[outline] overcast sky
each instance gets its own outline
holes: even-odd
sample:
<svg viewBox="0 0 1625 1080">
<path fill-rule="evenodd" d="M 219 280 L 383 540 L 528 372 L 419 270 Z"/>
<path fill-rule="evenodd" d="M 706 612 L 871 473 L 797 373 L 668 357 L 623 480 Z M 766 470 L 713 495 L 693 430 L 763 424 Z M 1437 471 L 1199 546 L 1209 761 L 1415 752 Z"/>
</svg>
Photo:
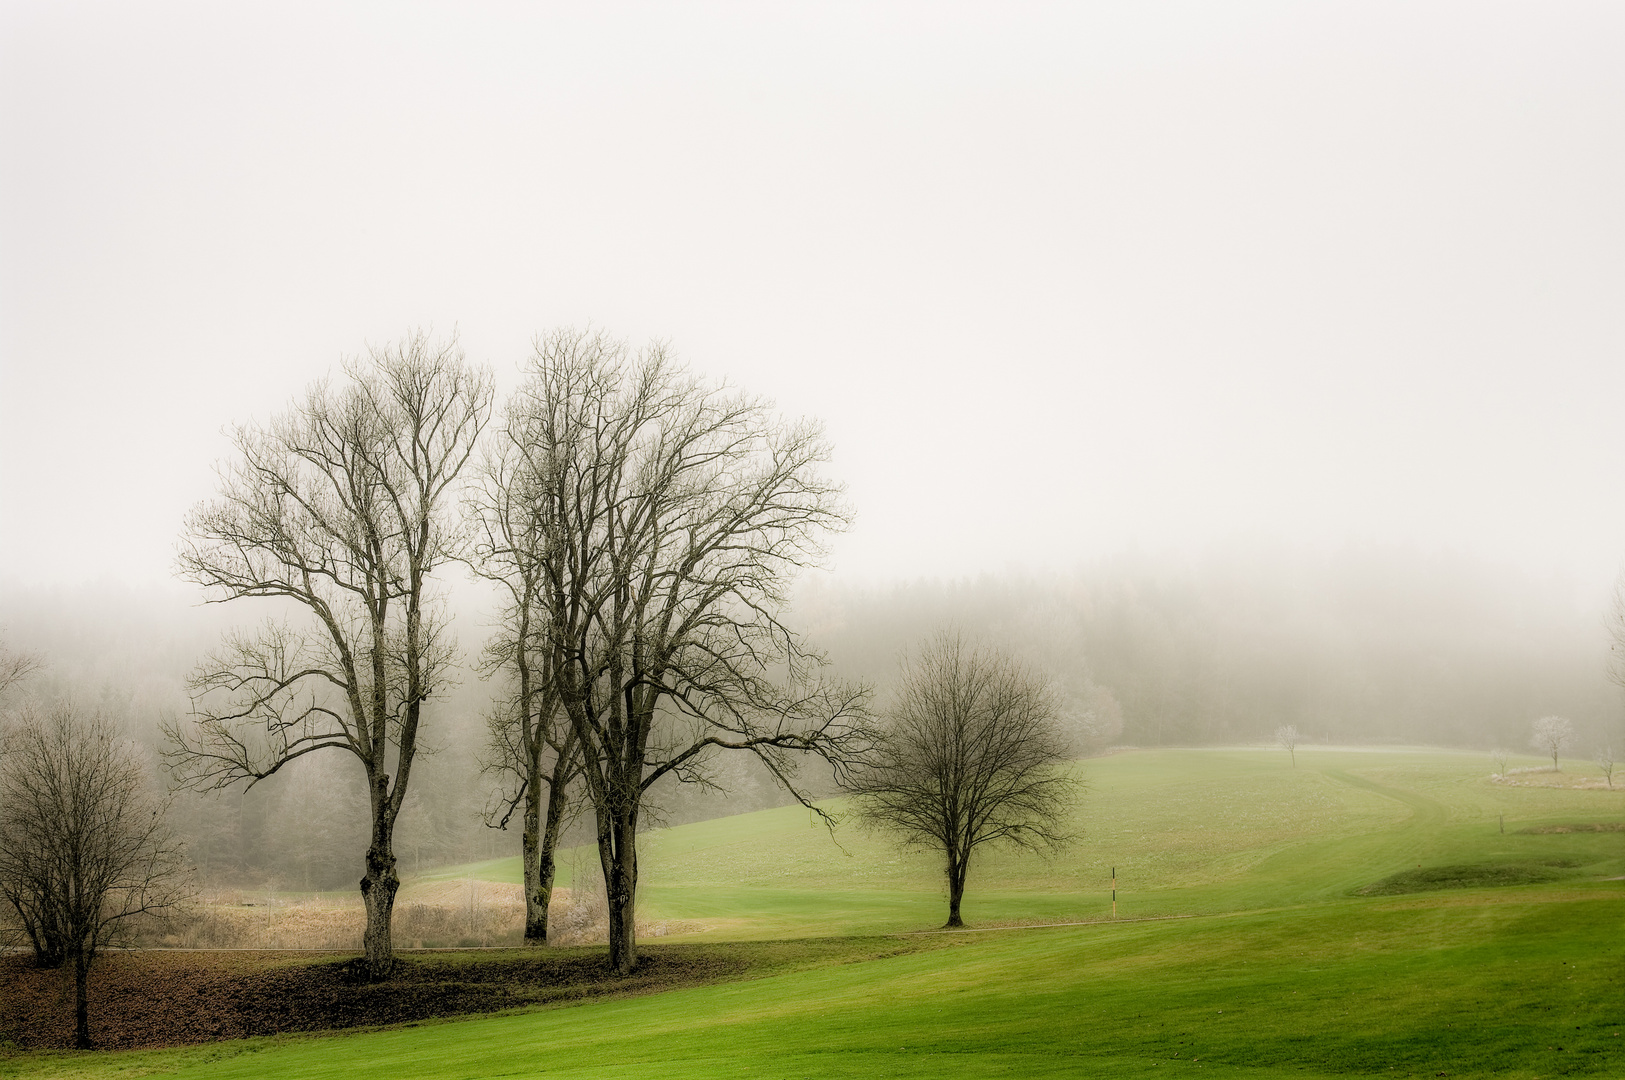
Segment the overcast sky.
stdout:
<svg viewBox="0 0 1625 1080">
<path fill-rule="evenodd" d="M 508 386 L 535 331 L 588 322 L 637 341 L 664 337 L 689 364 L 825 421 L 858 523 L 832 550 L 837 580 L 1057 569 L 1129 547 L 1192 553 L 1227 543 L 1330 550 L 1349 542 L 1457 552 L 1605 587 L 1625 550 L 1625 5 L 1549 3 L 682 4 L 91 4 L 7 2 L 0 10 L 0 578 L 13 585 L 167 581 L 184 512 L 211 494 L 229 423 L 267 417 L 344 356 L 418 326 L 451 331 Z"/>
</svg>

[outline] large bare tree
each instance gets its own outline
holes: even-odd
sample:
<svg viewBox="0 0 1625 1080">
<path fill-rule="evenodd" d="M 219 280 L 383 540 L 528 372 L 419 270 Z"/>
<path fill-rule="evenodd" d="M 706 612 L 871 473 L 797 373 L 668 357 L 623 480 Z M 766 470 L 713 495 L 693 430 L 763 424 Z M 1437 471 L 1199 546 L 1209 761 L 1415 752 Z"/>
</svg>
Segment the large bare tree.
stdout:
<svg viewBox="0 0 1625 1080">
<path fill-rule="evenodd" d="M 512 402 L 504 434 L 517 458 L 545 540 L 539 626 L 549 643 L 548 679 L 580 745 L 609 907 L 609 950 L 614 969 L 628 973 L 635 965 L 636 836 L 645 794 L 665 774 L 703 783 L 705 757 L 721 749 L 754 752 L 801 801 L 792 756 L 813 753 L 841 768 L 868 738 L 865 689 L 825 680 L 822 662 L 781 619 L 788 585 L 798 570 L 821 559 L 821 536 L 847 524 L 839 488 L 819 475 L 829 450 L 816 423 L 784 423 L 765 402 L 689 376 L 657 344 L 632 357 L 623 344 L 600 335 L 560 330 L 537 341 L 528 381 Z"/>
<path fill-rule="evenodd" d="M 959 634 L 945 632 L 930 640 L 913 659 L 906 662 L 879 748 L 853 773 L 848 788 L 856 797 L 860 816 L 879 827 L 900 833 L 905 842 L 943 851 L 949 898 L 948 927 L 962 927 L 961 907 L 971 855 L 982 844 L 1003 842 L 1033 849 L 1054 849 L 1071 840 L 1065 820 L 1078 784 L 1058 768 L 1065 757 L 1065 744 L 1055 724 L 1055 706 L 1045 682 L 996 650 L 969 645 Z"/>
<path fill-rule="evenodd" d="M 522 851 L 526 944 L 545 945 L 560 833 L 575 806 L 570 785 L 580 777 L 579 740 L 561 704 L 552 675 L 555 658 L 544 601 L 544 586 L 558 572 L 555 563 L 561 550 L 548 527 L 547 504 L 538 485 L 538 472 L 527 447 L 506 424 L 490 440 L 469 500 L 474 538 L 469 562 L 475 573 L 497 584 L 505 594 L 498 630 L 486 647 L 486 670 L 509 681 L 510 693 L 497 702 L 488 720 L 489 741 L 485 769 L 509 779 L 486 822 L 504 829 L 522 804 Z"/>
<path fill-rule="evenodd" d="M 240 458 L 222 471 L 221 495 L 189 516 L 179 562 L 181 575 L 203 586 L 212 602 L 264 599 L 276 614 L 256 633 L 236 633 L 194 673 L 191 721 L 170 725 L 171 758 L 181 780 L 204 789 L 255 783 L 305 754 L 338 750 L 358 759 L 368 792 L 370 839 L 360 886 L 366 909 L 365 954 L 373 978 L 386 977 L 393 965 L 391 914 L 399 881 L 392 838 L 410 780 L 425 705 L 447 680 L 455 651 L 432 593 L 432 574 L 456 552 L 455 509 L 459 482 L 492 408 L 490 375 L 467 366 L 455 341 L 438 342 L 418 333 L 345 365 L 341 385 L 319 384 L 267 426 L 240 426 L 234 436 Z"/>
<path fill-rule="evenodd" d="M 65 703 L 43 712 L 27 707 L 0 740 L 0 894 L 13 907 L 40 966 L 55 967 L 71 961 L 75 980 L 75 1046 L 89 1048 L 88 970 L 99 949 L 138 916 L 161 914 L 180 901 L 186 883 L 184 867 L 165 820 L 166 802 L 156 794 L 137 752 L 101 713 L 80 713 Z"/>
</svg>

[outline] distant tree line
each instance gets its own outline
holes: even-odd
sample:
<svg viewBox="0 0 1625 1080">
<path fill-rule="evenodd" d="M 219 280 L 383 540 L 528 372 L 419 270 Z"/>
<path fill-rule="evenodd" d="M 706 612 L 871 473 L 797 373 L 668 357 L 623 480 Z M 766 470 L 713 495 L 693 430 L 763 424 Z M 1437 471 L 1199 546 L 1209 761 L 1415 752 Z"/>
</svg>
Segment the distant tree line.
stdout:
<svg viewBox="0 0 1625 1080">
<path fill-rule="evenodd" d="M 1054 676 L 1064 718 L 1085 747 L 1275 743 L 1278 728 L 1294 726 L 1302 744 L 1412 742 L 1471 748 L 1524 745 L 1531 718 L 1556 711 L 1573 719 L 1582 744 L 1622 741 L 1620 688 L 1606 678 L 1610 641 L 1600 630 L 1597 608 L 1579 605 L 1544 582 L 1457 560 L 1394 551 L 1351 549 L 1327 557 L 1215 555 L 1202 562 L 1176 562 L 1141 556 L 1102 560 L 1065 575 L 983 577 L 958 581 L 921 581 L 866 588 L 815 584 L 800 597 L 796 615 L 842 669 L 857 677 L 889 682 L 888 664 L 937 627 L 950 623 L 973 628 Z"/>
</svg>

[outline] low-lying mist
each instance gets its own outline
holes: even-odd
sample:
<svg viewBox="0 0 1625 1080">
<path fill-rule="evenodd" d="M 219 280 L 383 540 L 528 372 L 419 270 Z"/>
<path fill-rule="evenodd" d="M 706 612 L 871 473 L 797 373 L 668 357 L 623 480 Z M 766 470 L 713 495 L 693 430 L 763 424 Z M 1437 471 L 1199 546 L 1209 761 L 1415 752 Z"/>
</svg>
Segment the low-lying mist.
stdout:
<svg viewBox="0 0 1625 1080">
<path fill-rule="evenodd" d="M 1351 550 L 1323 557 L 1232 554 L 1185 562 L 1129 555 L 1053 576 L 1015 575 L 857 587 L 815 578 L 805 582 L 789 620 L 828 655 L 837 676 L 871 682 L 882 708 L 902 656 L 943 626 L 999 645 L 1051 678 L 1075 749 L 1082 755 L 1113 747 L 1270 742 L 1278 726 L 1295 724 L 1306 743 L 1398 743 L 1509 750 L 1536 759 L 1527 745 L 1531 720 L 1554 712 L 1572 719 L 1580 739 L 1570 752 L 1584 757 L 1605 743 L 1625 746 L 1625 710 L 1606 672 L 1605 596 L 1577 603 L 1564 585 L 1466 560 L 1394 550 Z M 183 591 L 138 592 L 106 583 L 69 590 L 5 589 L 0 609 L 8 649 L 34 653 L 46 664 L 29 689 L 109 712 L 159 760 L 161 719 L 187 711 L 187 675 L 227 629 L 264 612 L 198 604 Z M 340 755 L 311 755 L 245 792 L 177 793 L 173 817 L 206 881 L 292 891 L 354 888 L 366 839 L 354 762 Z M 465 662 L 458 684 L 430 706 L 425 735 L 435 752 L 418 761 L 395 845 L 405 876 L 439 865 L 518 854 L 519 832 L 485 827 L 500 784 L 480 769 L 487 707 L 498 690 L 474 668 L 491 620 L 483 591 L 458 581 L 447 595 Z M 789 797 L 748 754 L 722 754 L 709 763 L 715 790 L 661 781 L 652 804 L 651 827 L 782 805 Z M 590 840 L 583 822 L 565 842 Z"/>
</svg>

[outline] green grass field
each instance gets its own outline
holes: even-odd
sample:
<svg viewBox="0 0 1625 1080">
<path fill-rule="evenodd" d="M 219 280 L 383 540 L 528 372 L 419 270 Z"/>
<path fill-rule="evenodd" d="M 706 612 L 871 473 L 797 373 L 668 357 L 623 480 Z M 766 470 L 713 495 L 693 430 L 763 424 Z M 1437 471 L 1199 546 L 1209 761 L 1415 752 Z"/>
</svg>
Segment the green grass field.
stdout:
<svg viewBox="0 0 1625 1080">
<path fill-rule="evenodd" d="M 945 918 L 945 898 L 929 853 L 900 853 L 886 838 L 843 827 L 833 837 L 803 809 L 776 810 L 648 833 L 642 852 L 642 920 L 705 927 L 667 943 L 844 937 L 848 943 L 738 981 L 653 995 L 358 1034 L 255 1040 L 182 1050 L 95 1055 L 14 1053 L 0 1059 L 0 1076 L 345 1076 L 371 1072 L 397 1079 L 488 1076 L 709 1077 L 1156 1076 L 1175 1068 L 1246 1077 L 1625 1075 L 1625 832 L 1522 830 L 1621 821 L 1625 792 L 1492 784 L 1482 756 L 1438 751 L 1299 750 L 1295 769 L 1279 750 L 1191 750 L 1124 753 L 1080 765 L 1089 787 L 1075 823 L 1081 842 L 1056 860 L 999 852 L 974 865 L 964 913 L 970 924 L 1077 923 L 908 938 L 909 948 L 879 948 L 876 937 L 931 929 Z M 517 879 L 515 860 L 444 872 Z M 1120 919 L 1110 922 L 1109 872 L 1118 869 Z"/>
</svg>

